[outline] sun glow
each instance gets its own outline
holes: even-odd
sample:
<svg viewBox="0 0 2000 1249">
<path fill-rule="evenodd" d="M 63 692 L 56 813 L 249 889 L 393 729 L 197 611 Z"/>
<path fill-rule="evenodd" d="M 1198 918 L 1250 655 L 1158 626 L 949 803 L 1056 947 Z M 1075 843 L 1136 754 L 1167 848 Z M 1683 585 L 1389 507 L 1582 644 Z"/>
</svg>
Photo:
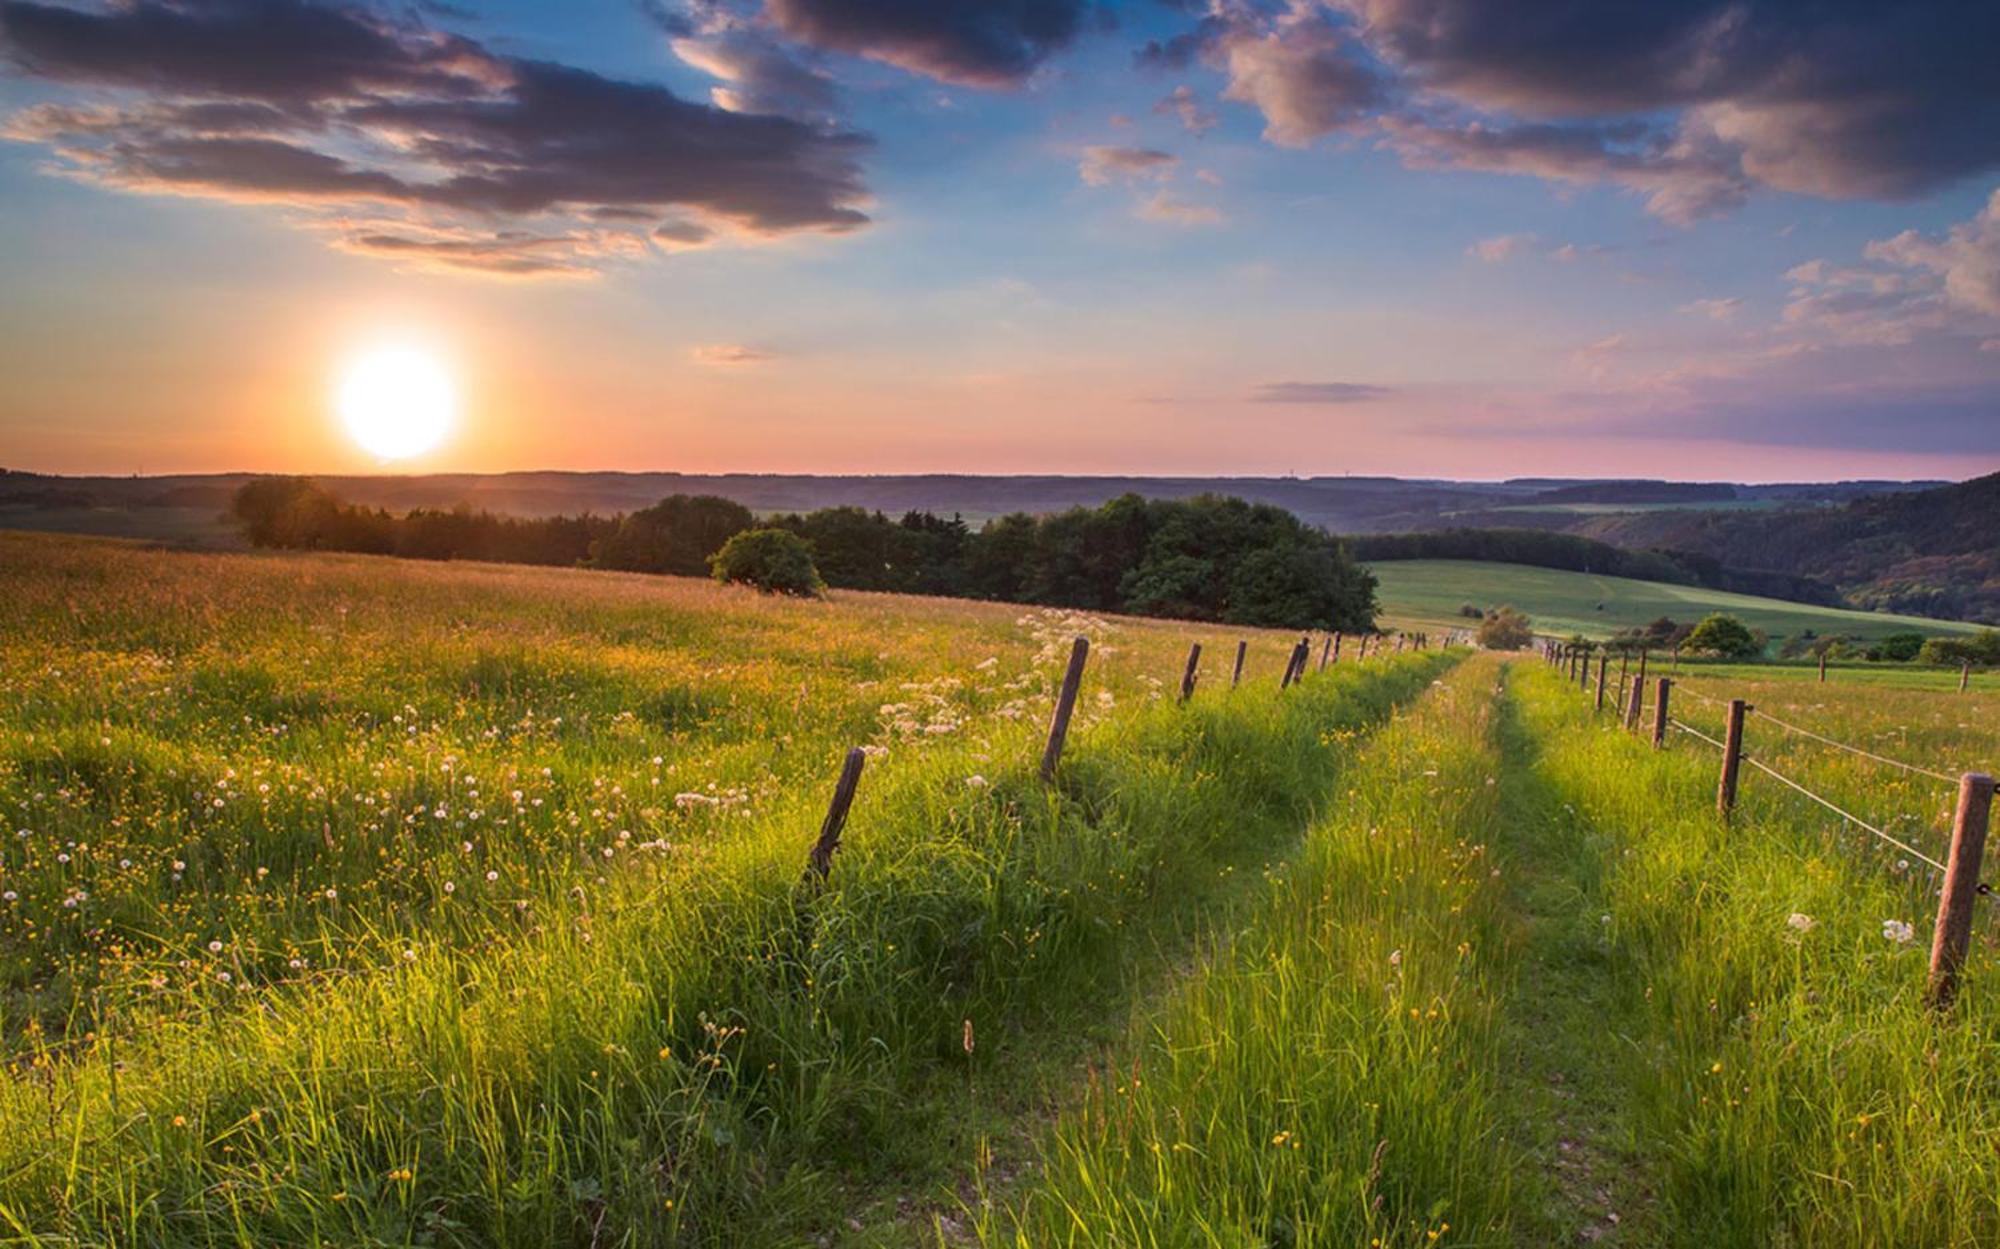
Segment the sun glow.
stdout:
<svg viewBox="0 0 2000 1249">
<path fill-rule="evenodd" d="M 337 388 L 336 408 L 342 422 L 359 446 L 382 460 L 397 460 L 419 455 L 438 446 L 450 431 L 458 412 L 458 394 L 453 378 L 438 358 L 422 350 L 402 345 L 373 348 L 351 359 L 342 370 Z"/>
</svg>

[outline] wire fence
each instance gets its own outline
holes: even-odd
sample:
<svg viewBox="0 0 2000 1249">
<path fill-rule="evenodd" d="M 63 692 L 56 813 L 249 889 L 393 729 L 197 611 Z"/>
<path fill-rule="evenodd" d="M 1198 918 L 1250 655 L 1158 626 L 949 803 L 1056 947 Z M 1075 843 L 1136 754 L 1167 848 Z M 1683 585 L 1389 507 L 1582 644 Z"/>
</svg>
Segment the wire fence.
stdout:
<svg viewBox="0 0 2000 1249">
<path fill-rule="evenodd" d="M 1717 807 L 1726 818 L 1735 806 L 1739 766 L 1744 764 L 1907 857 L 1898 867 L 1906 871 L 1911 861 L 1923 865 L 1940 878 L 1938 923 L 1932 952 L 1930 998 L 1934 1006 L 1948 1006 L 1956 992 L 1956 975 L 1968 949 L 1974 899 L 1994 892 L 1978 875 L 1995 786 L 1990 776 L 1969 772 L 1956 777 L 1938 769 L 1881 754 L 1757 710 L 1742 699 L 1720 699 L 1683 686 L 1671 678 L 1660 677 L 1655 692 L 1653 742 L 1664 748 L 1669 731 L 1695 739 L 1722 754 Z M 1752 716 L 1784 732 L 1904 773 L 1952 785 L 1959 793 L 1948 863 L 1800 782 L 1744 748 L 1746 718 Z M 1668 711 L 1675 693 L 1707 706 L 1724 709 L 1727 727 L 1721 740 Z M 1554 646 L 1545 653 L 1550 665 L 1564 671 L 1564 683 L 1588 691 L 1591 676 L 1587 659 L 1580 666 L 1578 653 Z M 1622 720 L 1636 729 L 1645 691 L 1642 678 L 1634 678 Z M 1603 708 L 1608 676 L 1601 665 L 1597 674 L 1596 707 Z"/>
</svg>

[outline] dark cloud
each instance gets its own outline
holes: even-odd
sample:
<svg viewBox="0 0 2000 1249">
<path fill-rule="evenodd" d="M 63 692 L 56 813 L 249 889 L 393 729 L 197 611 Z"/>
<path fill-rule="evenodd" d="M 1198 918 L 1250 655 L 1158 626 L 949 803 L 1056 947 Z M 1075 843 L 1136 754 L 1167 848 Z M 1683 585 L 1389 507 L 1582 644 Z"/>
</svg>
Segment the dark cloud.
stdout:
<svg viewBox="0 0 2000 1249">
<path fill-rule="evenodd" d="M 1683 129 L 1736 151 L 1745 176 L 1780 189 L 1829 197 L 1915 195 L 2000 164 L 2000 78 L 1992 59 L 2000 41 L 2000 7 L 1987 0 L 1923 0 L 1889 4 L 1866 0 L 1697 0 L 1668 4 L 1580 4 L 1570 0 L 1515 0 L 1500 6 L 1478 0 L 1346 0 L 1363 22 L 1372 45 L 1424 85 L 1475 105 L 1544 117 L 1634 116 L 1684 109 Z"/>
<path fill-rule="evenodd" d="M 1709 0 L 1616 4 L 1569 0 L 1300 0 L 1285 4 L 1214 0 L 1190 30 L 1140 49 L 1140 63 L 1175 66 L 1201 61 L 1228 75 L 1227 97 L 1259 108 L 1272 141 L 1299 147 L 1338 132 L 1379 136 L 1411 165 L 1522 174 L 1576 183 L 1608 183 L 1641 193 L 1655 214 L 1678 223 L 1732 210 L 1757 186 L 1833 198 L 1913 196 L 2000 167 L 2000 73 L 1993 69 L 1993 49 L 2000 46 L 2000 5 L 1988 0 Z"/>
<path fill-rule="evenodd" d="M 1099 11 L 1089 0 L 766 0 L 766 13 L 788 37 L 816 47 L 868 57 L 952 83 L 989 87 L 1018 85 L 1049 56 L 1070 44 Z"/>
<path fill-rule="evenodd" d="M 1280 382 L 1258 385 L 1250 396 L 1252 402 L 1292 404 L 1327 405 L 1362 403 L 1382 399 L 1393 393 L 1391 388 L 1375 385 L 1346 382 Z"/>
<path fill-rule="evenodd" d="M 127 190 L 289 204 L 323 215 L 376 218 L 399 211 L 425 229 L 337 233 L 347 250 L 487 272 L 530 273 L 586 268 L 647 247 L 643 230 L 617 244 L 596 224 L 672 222 L 677 231 L 730 229 L 745 235 L 852 229 L 866 223 L 858 158 L 866 139 L 786 117 L 738 112 L 682 99 L 660 86 L 619 81 L 573 67 L 496 55 L 475 42 L 358 10 L 289 0 L 153 0 L 89 11 L 19 0 L 0 0 L 0 35 L 8 59 L 30 77 L 109 91 L 108 103 L 31 108 L 8 123 L 8 136 L 51 146 L 71 176 Z"/>
</svg>

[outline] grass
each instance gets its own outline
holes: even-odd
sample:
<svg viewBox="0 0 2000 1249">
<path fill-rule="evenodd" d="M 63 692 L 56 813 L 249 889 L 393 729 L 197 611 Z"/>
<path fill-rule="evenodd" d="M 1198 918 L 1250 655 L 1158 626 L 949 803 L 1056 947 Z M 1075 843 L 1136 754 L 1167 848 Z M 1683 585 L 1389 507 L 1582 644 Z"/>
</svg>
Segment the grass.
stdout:
<svg viewBox="0 0 2000 1249">
<path fill-rule="evenodd" d="M 1484 608 L 1508 603 L 1529 614 L 1538 632 L 1603 637 L 1665 617 L 1688 624 L 1716 611 L 1735 615 L 1753 628 L 1765 631 L 1777 642 L 1808 629 L 1822 636 L 1840 634 L 1872 639 L 1910 630 L 1930 635 L 1973 634 L 1979 627 L 1966 623 L 1815 606 L 1708 589 L 1495 562 L 1446 560 L 1377 561 L 1369 566 L 1380 581 L 1379 594 L 1385 615 L 1400 622 L 1423 622 L 1434 628 L 1465 627 L 1469 622 L 1457 614 L 1465 603 Z"/>
<path fill-rule="evenodd" d="M 1747 768 L 1735 818 L 1714 815 L 1715 754 L 1689 735 L 1656 752 L 1533 658 L 1392 652 L 1274 688 L 1290 635 L 1253 634 L 1246 685 L 1227 689 L 1231 637 L 1187 626 L 855 593 L 803 604 L 676 579 L 333 557 L 167 553 L 89 539 L 0 536 L 0 1044 L 0 1244 L 1329 1246 L 1992 1244 L 2000 1240 L 2000 983 L 1986 902 L 1956 1011 L 1940 1019 L 1921 1000 L 1935 886 L 1920 863 Z M 1790 723 L 1943 774 L 2000 763 L 1994 690 L 1958 694 L 1921 673 L 1683 664 L 1675 716 L 1713 734 L 1724 698 L 1750 700 L 1750 755 L 1937 858 L 1945 851 L 1952 787 L 1787 730 Z M 1084 704 L 1056 786 L 1034 777 L 1042 727 L 1070 635 L 1094 639 Z M 852 743 L 871 751 L 846 839 L 825 889 L 800 876 L 840 756 Z M 1206 641 L 1201 689 L 1184 707 L 1171 692 L 1190 639 Z"/>
<path fill-rule="evenodd" d="M 934 1187 L 976 1108 L 1019 1099 L 979 1082 L 1024 1071 L 1133 990 L 1133 970 L 1247 860 L 1291 844 L 1356 738 L 1446 662 L 1435 653 L 1345 665 L 1281 695 L 1272 680 L 1287 638 L 1255 637 L 1246 687 L 1230 692 L 1218 658 L 1188 706 L 1160 696 L 1189 636 L 1182 628 L 870 596 L 794 604 L 694 582 L 380 561 L 168 555 L 97 543 L 10 539 L 0 749 L 0 793 L 18 830 L 2 851 L 6 1021 L 15 1077 L 0 1093 L 0 1220 L 34 1243 L 791 1243 L 844 1230 L 847 1204 L 888 1187 Z M 875 752 L 829 889 L 800 889 L 802 859 L 842 747 L 856 740 Z M 1075 630 L 1098 639 L 1086 701 L 1056 790 L 1031 775 L 1057 664 Z"/>
</svg>

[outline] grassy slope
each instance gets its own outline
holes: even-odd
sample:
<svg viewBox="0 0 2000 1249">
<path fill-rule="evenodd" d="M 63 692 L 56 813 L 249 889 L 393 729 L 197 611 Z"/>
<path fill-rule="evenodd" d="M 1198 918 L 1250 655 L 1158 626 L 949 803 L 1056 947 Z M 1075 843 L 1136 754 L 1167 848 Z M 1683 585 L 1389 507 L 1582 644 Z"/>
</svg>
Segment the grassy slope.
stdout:
<svg viewBox="0 0 2000 1249">
<path fill-rule="evenodd" d="M 1388 619 L 1451 627 L 1467 623 L 1456 613 L 1463 604 L 1485 607 L 1508 603 L 1528 613 L 1539 631 L 1600 637 L 1665 616 L 1686 623 L 1713 612 L 1728 612 L 1777 639 L 1811 628 L 1821 635 L 1848 634 L 1870 638 L 1907 630 L 1931 634 L 1971 634 L 1978 628 L 1970 624 L 1812 606 L 1700 588 L 1500 563 L 1473 561 L 1380 561 L 1369 566 L 1380 580 L 1379 596 Z"/>
<path fill-rule="evenodd" d="M 0 1224 L 50 1239 L 510 1244 L 791 1243 L 844 1230 L 847 1212 L 887 1189 L 931 1190 L 993 1112 L 1021 1104 L 1014 1081 L 1132 993 L 1135 969 L 1214 899 L 1218 879 L 1291 842 L 1358 734 L 1428 683 L 1437 655 L 1347 665 L 1282 695 L 1272 687 L 1278 639 L 1256 636 L 1245 689 L 1226 690 L 1219 643 L 1191 706 L 1159 698 L 1187 643 L 1178 628 L 854 594 L 823 604 L 777 602 L 696 582 L 370 560 L 171 555 L 91 542 L 0 539 L 11 614 L 0 628 L 0 801 L 26 834 L 0 846 L 10 1052 L 28 1078 L 0 1087 Z M 1072 628 L 1098 636 L 1088 701 L 1056 792 L 1031 779 L 1053 666 Z M 840 747 L 879 744 L 828 892 L 798 896 L 799 864 Z"/>
</svg>

